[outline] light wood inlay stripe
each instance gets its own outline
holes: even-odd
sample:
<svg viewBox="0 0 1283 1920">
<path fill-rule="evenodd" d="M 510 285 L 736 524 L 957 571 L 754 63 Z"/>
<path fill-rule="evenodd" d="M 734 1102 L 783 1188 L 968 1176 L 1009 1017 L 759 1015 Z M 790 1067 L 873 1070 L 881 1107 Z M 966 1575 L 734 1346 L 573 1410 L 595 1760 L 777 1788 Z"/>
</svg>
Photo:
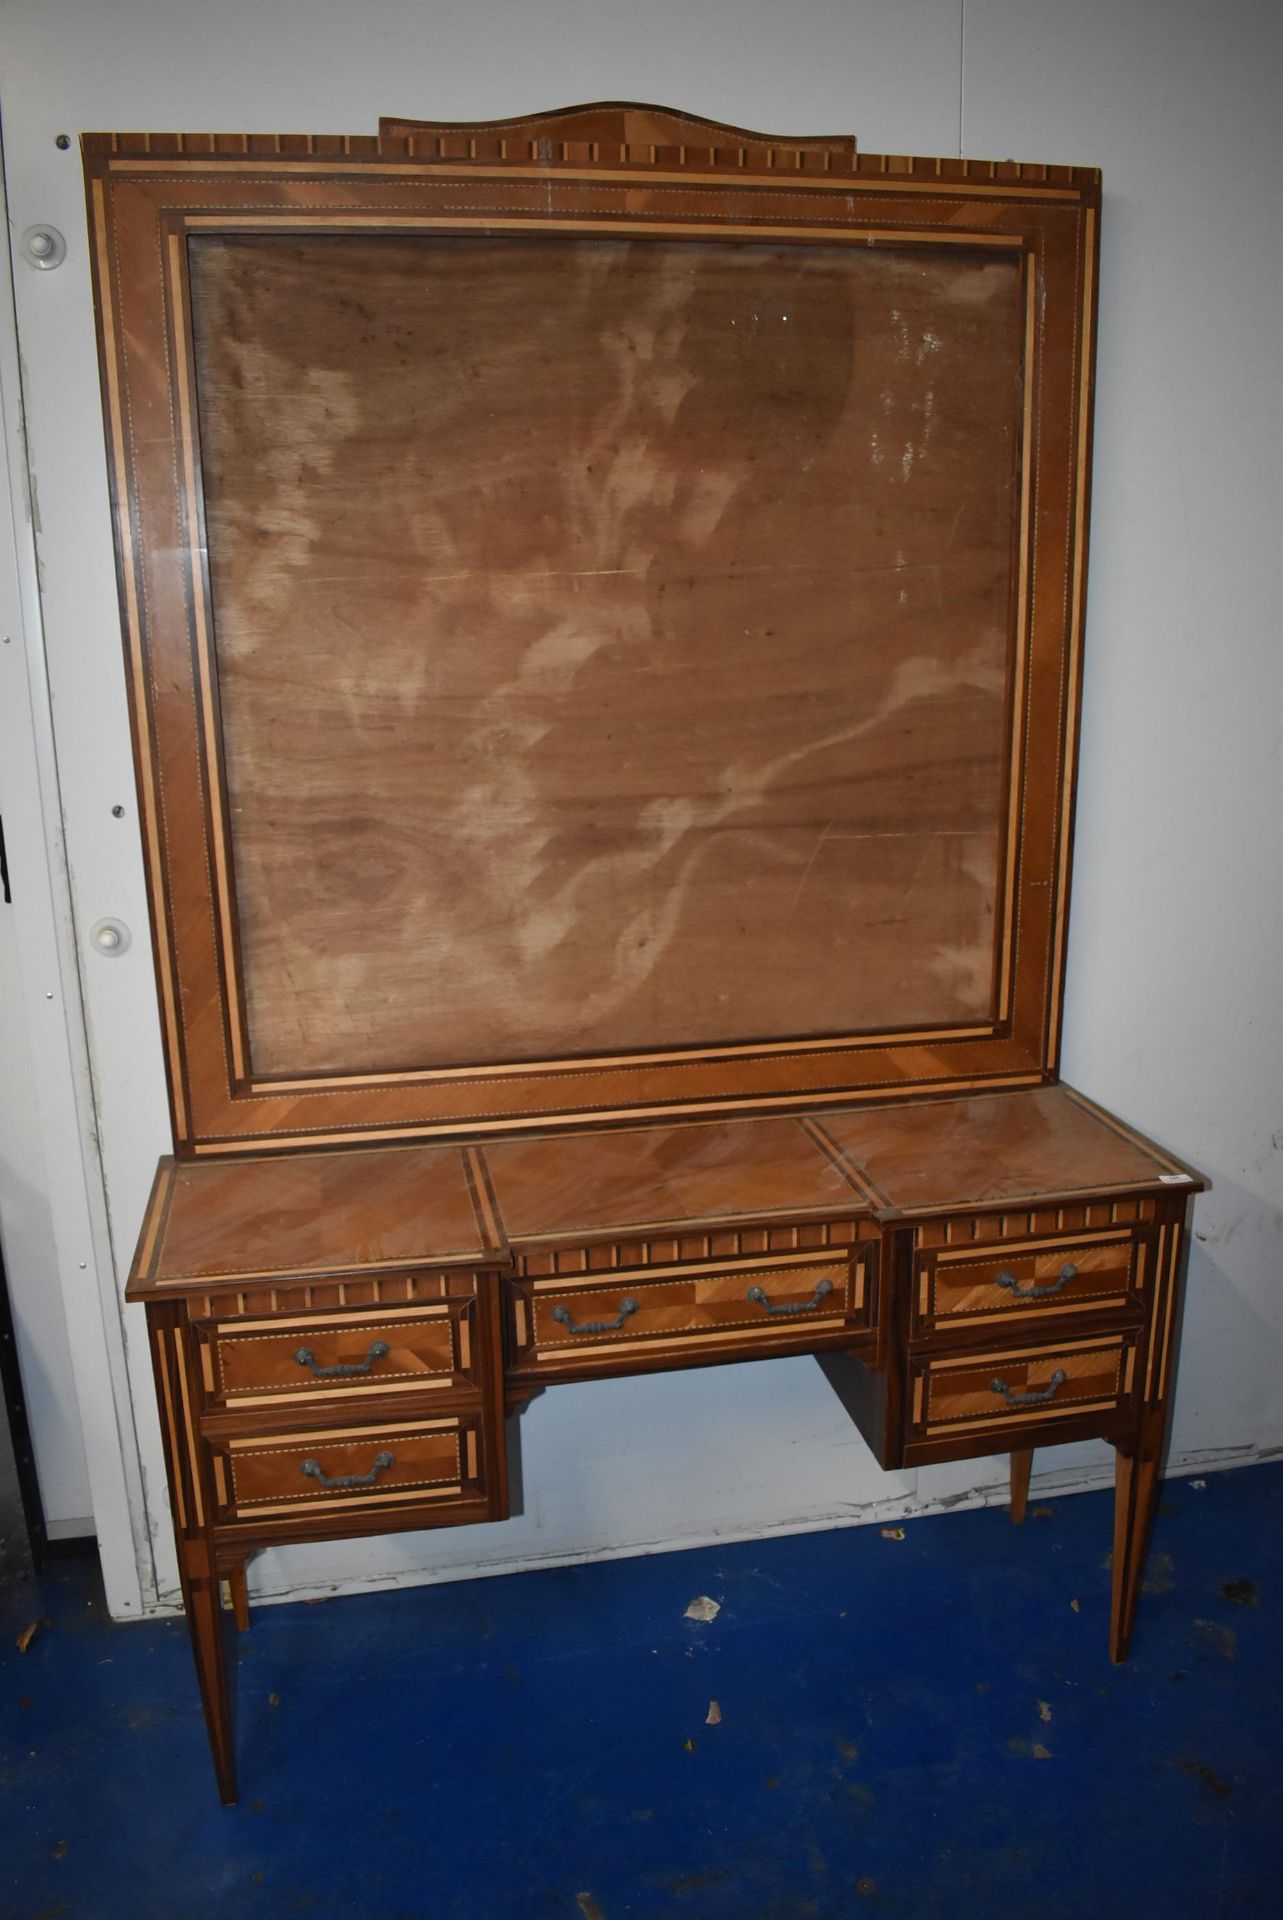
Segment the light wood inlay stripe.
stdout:
<svg viewBox="0 0 1283 1920">
<path fill-rule="evenodd" d="M 1168 1376 L 1172 1347 L 1172 1341 L 1178 1286 L 1178 1266 L 1182 1234 L 1181 1226 L 1176 1226 L 1171 1231 L 1166 1282 L 1166 1301 L 1161 1339 L 1161 1348 L 1157 1394 L 1159 1401 L 1165 1398 L 1168 1386 Z"/>
<path fill-rule="evenodd" d="M 1114 1409 L 1118 1403 L 1115 1396 L 1102 1399 L 1066 1403 L 1058 1407 L 1054 1403 L 1031 1411 L 1005 1413 L 964 1421 L 932 1422 L 927 1430 L 928 1436 L 943 1438 L 975 1433 L 992 1432 L 999 1426 L 1004 1430 L 1068 1416 L 1085 1416 Z"/>
<path fill-rule="evenodd" d="M 587 1116 L 599 1124 L 614 1121 L 652 1122 L 669 1118 L 713 1118 L 766 1109 L 783 1112 L 797 1107 L 848 1106 L 886 1101 L 891 1091 L 922 1095 L 966 1093 L 1031 1087 L 1043 1084 L 1041 1069 L 1012 1074 L 934 1081 L 908 1081 L 894 1088 L 885 1081 L 870 1086 L 812 1090 L 794 1095 L 779 1092 L 722 1099 L 608 1108 L 591 1106 L 548 1113 L 483 1114 L 469 1119 L 470 1129 L 483 1134 L 529 1133 L 534 1125 L 548 1133 L 582 1127 Z M 270 1134 L 275 1148 L 315 1146 L 319 1134 L 331 1149 L 383 1141 L 414 1141 L 458 1134 L 459 1120 L 425 1120 L 404 1125 L 335 1129 L 323 1126 L 290 1134 Z M 193 1158 L 263 1155 L 263 1133 L 240 1136 L 223 1135 L 189 1143 Z M 433 1254 L 434 1263 L 472 1264 L 477 1257 Z"/>
<path fill-rule="evenodd" d="M 183 225 L 190 231 L 298 231 L 302 211 L 309 228 L 351 231 L 374 225 L 379 232 L 428 232 L 461 229 L 511 232 L 616 233 L 727 239 L 785 239 L 828 245 L 957 247 L 1007 253 L 1023 251 L 1023 237 L 1005 232 L 946 232 L 941 230 L 833 227 L 826 224 L 692 220 L 660 221 L 642 217 L 550 216 L 533 202 L 528 213 L 515 216 L 499 215 L 481 205 L 467 213 L 400 214 L 388 209 L 347 209 L 335 212 L 310 208 L 289 212 L 186 214 Z"/>
<path fill-rule="evenodd" d="M 369 1384 L 354 1382 L 294 1391 L 286 1389 L 238 1389 L 228 1396 L 228 1405 L 238 1409 L 249 1406 L 269 1406 L 273 1409 L 288 1405 L 359 1400 L 363 1398 L 448 1391 L 453 1387 L 453 1379 L 447 1375 L 434 1376 L 424 1373 L 408 1378 L 375 1381 Z"/>
<path fill-rule="evenodd" d="M 776 1271 L 815 1270 L 817 1275 L 830 1276 L 846 1267 L 839 1250 L 837 1258 L 824 1258 L 824 1249 L 805 1249 L 795 1255 L 788 1252 L 741 1257 L 711 1265 L 701 1263 L 661 1264 L 631 1269 L 587 1269 L 580 1275 L 562 1273 L 536 1279 L 528 1283 L 535 1294 L 549 1293 L 574 1295 L 602 1288 L 612 1291 L 627 1287 L 634 1279 L 640 1287 L 659 1285 L 667 1281 L 690 1277 L 711 1281 Z"/>
<path fill-rule="evenodd" d="M 178 403 L 178 428 L 188 540 L 187 558 L 199 681 L 199 705 L 210 792 L 208 824 L 214 861 L 216 918 L 227 987 L 227 1027 L 233 1073 L 238 1080 L 246 1078 L 248 1067 L 244 1046 L 245 1010 L 234 929 L 235 917 L 231 894 L 230 859 L 224 827 L 226 798 L 222 783 L 218 706 L 214 694 L 210 639 L 208 630 L 199 496 L 197 491 L 195 444 L 188 373 L 192 334 L 181 236 L 171 233 L 168 244 L 169 294 L 177 332 L 174 384 Z"/>
<path fill-rule="evenodd" d="M 201 1481 L 201 1461 L 190 1399 L 185 1358 L 183 1330 L 175 1327 L 172 1331 L 187 1443 L 187 1458 L 190 1463 L 193 1500 L 197 1526 L 204 1526 L 204 1511 Z"/>
<path fill-rule="evenodd" d="M 295 1268 L 290 1276 L 281 1276 L 278 1269 L 263 1268 L 226 1270 L 166 1277 L 155 1281 L 156 1290 L 190 1289 L 195 1281 L 203 1289 L 214 1289 L 257 1281 L 267 1283 L 276 1278 L 320 1281 L 340 1289 L 344 1284 L 334 1273 L 332 1267 Z M 370 1261 L 363 1268 L 357 1279 L 405 1270 L 409 1263 L 403 1258 L 398 1260 Z M 448 1253 L 432 1252 L 431 1259 L 433 1268 L 441 1264 L 469 1265 L 476 1260 L 478 1252 L 474 1249 L 468 1252 Z M 272 1287 L 272 1301 L 276 1301 L 279 1289 Z M 255 1150 L 261 1148 L 261 1139 L 252 1143 Z"/>
<path fill-rule="evenodd" d="M 1032 525 L 1034 482 L 1034 450 L 1036 339 L 1036 260 L 1027 254 L 1024 264 L 1026 301 L 1023 364 L 1023 408 L 1014 663 L 1011 696 L 1012 703 L 1007 840 L 1004 855 L 1004 892 L 998 970 L 998 1019 L 1005 1020 L 1009 1013 L 1012 983 L 1019 834 L 1024 801 L 1023 776 L 1027 713 L 1027 668 L 1030 632 Z"/>
<path fill-rule="evenodd" d="M 359 1512 L 378 1506 L 414 1505 L 429 1501 L 436 1502 L 461 1496 L 463 1490 L 461 1482 L 457 1479 L 443 1485 L 420 1485 L 405 1489 L 394 1489 L 384 1493 L 363 1494 L 358 1500 L 350 1496 L 329 1500 L 304 1498 L 304 1504 L 293 1501 L 250 1503 L 236 1509 L 245 1518 L 251 1520 L 282 1515 L 301 1517 L 347 1509 Z"/>
<path fill-rule="evenodd" d="M 709 1349 L 758 1343 L 764 1335 L 781 1341 L 793 1333 L 802 1334 L 802 1328 L 783 1329 L 769 1323 L 747 1322 L 727 1330 L 694 1331 L 684 1330 L 647 1337 L 631 1338 L 625 1343 L 587 1338 L 570 1346 L 545 1347 L 528 1356 L 525 1365 L 550 1374 L 562 1369 L 571 1369 L 579 1358 L 618 1361 L 621 1355 L 631 1356 L 657 1353 L 674 1355 L 693 1354 Z M 840 1312 L 826 1316 L 806 1316 L 806 1326 L 831 1334 L 844 1332 L 843 1317 Z"/>
<path fill-rule="evenodd" d="M 166 1214 L 175 1179 L 175 1170 L 172 1165 L 161 1169 L 150 1198 L 133 1270 L 140 1276 L 147 1275 L 150 1271 L 162 1221 Z"/>
<path fill-rule="evenodd" d="M 449 1317 L 449 1307 L 442 1305 L 430 1305 L 425 1307 L 395 1309 L 391 1315 L 386 1307 L 345 1312 L 339 1320 L 326 1321 L 320 1314 L 280 1316 L 229 1321 L 215 1327 L 215 1338 L 241 1341 L 271 1337 L 293 1331 L 319 1333 L 369 1325 L 411 1325 L 423 1322 L 439 1322 Z"/>
<path fill-rule="evenodd" d="M 308 1429 L 300 1434 L 280 1433 L 232 1438 L 225 1443 L 229 1454 L 304 1451 L 311 1445 L 329 1442 L 350 1442 L 367 1439 L 372 1443 L 385 1437 L 410 1436 L 446 1431 L 459 1426 L 458 1419 L 442 1419 L 423 1421 L 352 1425 L 322 1429 Z"/>
<path fill-rule="evenodd" d="M 1126 1229 L 1115 1231 L 1096 1231 L 1089 1240 L 1075 1241 L 1061 1239 L 1005 1240 L 991 1252 L 974 1246 L 937 1253 L 937 1266 L 982 1266 L 990 1263 L 1000 1268 L 1012 1259 L 1043 1252 L 1062 1252 L 1070 1259 L 1076 1250 L 1124 1244 L 1132 1237 Z"/>
<path fill-rule="evenodd" d="M 1073 543 L 1071 562 L 1071 608 L 1065 730 L 1065 775 L 1062 789 L 1056 905 L 1056 924 L 1050 992 L 1049 1064 L 1056 1059 L 1061 1014 L 1060 1003 L 1065 950 L 1065 934 L 1073 805 L 1073 772 L 1076 760 L 1087 529 L 1086 514 L 1090 421 L 1096 214 L 1090 207 L 1085 214 L 1084 267 L 1079 344 L 1077 434 Z"/>
<path fill-rule="evenodd" d="M 584 168 L 581 161 L 553 169 L 545 162 L 533 165 L 436 159 L 407 163 L 352 158 L 345 160 L 315 157 L 280 159 L 266 155 L 240 161 L 211 154 L 210 178 L 223 174 L 258 174 L 268 181 L 281 174 L 408 179 L 429 184 L 437 176 L 457 184 L 470 177 L 479 186 L 491 186 L 502 180 L 560 188 L 616 183 L 644 189 L 658 184 L 697 189 L 725 181 L 734 192 L 758 182 L 779 187 L 771 171 L 726 170 L 648 171 L 640 181 L 635 169 L 645 163 L 633 148 L 631 169 Z M 917 179 L 882 170 L 831 176 L 801 172 L 787 183 L 789 193 L 840 193 L 853 199 L 890 193 L 965 200 L 1003 200 L 1079 204 L 1095 184 L 1094 180 L 1043 187 L 1024 185 L 1017 179 L 989 185 L 967 177 Z M 122 155 L 112 158 L 108 171 L 117 176 L 175 173 L 175 157 L 144 158 Z M 864 155 L 862 162 L 889 161 L 900 157 Z"/>
<path fill-rule="evenodd" d="M 1046 1360 L 1053 1364 L 1062 1357 L 1091 1352 L 1103 1353 L 1119 1346 L 1117 1338 L 1085 1337 L 1076 1340 L 1061 1342 L 1050 1348 L 1045 1345 L 1029 1345 L 971 1354 L 931 1361 L 931 1373 L 936 1376 L 957 1371 L 972 1371 L 979 1367 L 998 1367 L 1004 1364 L 1029 1360 Z"/>
<path fill-rule="evenodd" d="M 1155 1296 L 1151 1307 L 1145 1385 L 1146 1401 L 1154 1401 L 1159 1349 L 1161 1339 L 1160 1328 L 1165 1309 L 1168 1286 L 1166 1259 L 1167 1226 L 1164 1222 L 1158 1229 L 1155 1271 L 1156 1275 Z"/>
<path fill-rule="evenodd" d="M 506 1247 L 507 1240 L 485 1157 L 476 1147 L 467 1147 L 463 1152 L 465 1174 L 483 1244 L 489 1251 Z"/>
<path fill-rule="evenodd" d="M 188 1524 L 181 1466 L 182 1451 L 175 1414 L 164 1331 L 158 1329 L 155 1334 L 156 1370 L 160 1384 L 167 1436 L 170 1467 L 169 1482 L 175 1504 L 177 1521 L 181 1530 L 185 1531 Z"/>
</svg>

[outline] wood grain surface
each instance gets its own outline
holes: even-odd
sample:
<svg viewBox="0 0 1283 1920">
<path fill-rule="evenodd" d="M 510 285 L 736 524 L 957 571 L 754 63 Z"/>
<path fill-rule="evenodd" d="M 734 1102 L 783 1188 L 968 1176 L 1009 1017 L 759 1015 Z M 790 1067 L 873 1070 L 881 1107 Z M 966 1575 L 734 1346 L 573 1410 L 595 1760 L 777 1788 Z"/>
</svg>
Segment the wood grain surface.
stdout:
<svg viewBox="0 0 1283 1920">
<path fill-rule="evenodd" d="M 250 1057 L 257 1074 L 394 1069 L 985 1021 L 995 1008 L 1021 405 L 1022 299 L 1019 259 L 962 252 L 617 241 L 294 236 L 192 241 L 190 259 L 207 537 Z"/>
</svg>

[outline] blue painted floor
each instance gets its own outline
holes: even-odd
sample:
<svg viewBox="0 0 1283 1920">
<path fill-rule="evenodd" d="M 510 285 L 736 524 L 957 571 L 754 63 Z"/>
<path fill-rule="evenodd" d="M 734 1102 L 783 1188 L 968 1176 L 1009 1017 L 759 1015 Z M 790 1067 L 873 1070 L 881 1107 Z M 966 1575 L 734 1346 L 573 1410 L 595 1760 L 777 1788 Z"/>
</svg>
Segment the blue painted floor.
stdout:
<svg viewBox="0 0 1283 1920">
<path fill-rule="evenodd" d="M 238 1661 L 241 1806 L 217 1806 L 182 1626 L 108 1624 L 90 1563 L 65 1563 L 37 1585 L 11 1581 L 0 1598 L 0 1910 L 7 1920 L 254 1920 L 298 1915 L 363 1920 L 923 1920 L 1281 1916 L 1283 1911 L 1283 1465 L 1166 1485 L 1130 1666 L 1114 1670 L 1106 1656 L 1110 1499 L 1091 1494 L 1036 1508 L 1021 1532 L 997 1509 L 910 1522 L 899 1542 L 874 1527 L 330 1602 L 257 1609 Z M 697 1594 L 722 1603 L 711 1624 L 683 1618 Z M 23 1654 L 14 1638 L 35 1617 L 43 1622 Z"/>
</svg>

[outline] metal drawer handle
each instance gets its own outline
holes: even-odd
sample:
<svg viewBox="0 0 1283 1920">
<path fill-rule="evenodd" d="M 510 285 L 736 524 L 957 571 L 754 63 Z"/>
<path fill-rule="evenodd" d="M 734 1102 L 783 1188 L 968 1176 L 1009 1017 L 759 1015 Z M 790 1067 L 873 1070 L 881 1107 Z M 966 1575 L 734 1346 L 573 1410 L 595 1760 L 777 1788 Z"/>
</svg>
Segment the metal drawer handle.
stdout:
<svg viewBox="0 0 1283 1920">
<path fill-rule="evenodd" d="M 295 1351 L 293 1358 L 297 1365 L 309 1368 L 316 1379 L 360 1376 L 369 1373 L 375 1361 L 386 1357 L 389 1351 L 388 1344 L 380 1339 L 372 1342 L 363 1361 L 351 1363 L 339 1363 L 320 1367 L 312 1350 L 303 1346 Z"/>
<path fill-rule="evenodd" d="M 768 1314 L 799 1314 L 814 1310 L 833 1289 L 832 1284 L 827 1278 L 821 1278 L 810 1300 L 803 1302 L 788 1302 L 772 1303 L 761 1285 L 752 1285 L 746 1295 L 747 1300 L 755 1304 L 761 1305 Z"/>
<path fill-rule="evenodd" d="M 328 1476 L 317 1460 L 309 1458 L 302 1461 L 300 1471 L 305 1476 L 315 1479 L 322 1488 L 343 1490 L 373 1486 L 380 1474 L 395 1464 L 395 1457 L 391 1452 L 383 1451 L 377 1455 L 369 1472 L 363 1475 Z"/>
<path fill-rule="evenodd" d="M 638 1311 L 639 1303 L 636 1298 L 627 1297 L 622 1300 L 616 1317 L 612 1320 L 574 1323 L 569 1310 L 563 1306 L 553 1307 L 551 1316 L 553 1320 L 563 1325 L 574 1335 L 597 1334 L 618 1330 L 627 1318 Z"/>
<path fill-rule="evenodd" d="M 1057 1294 L 1066 1285 L 1078 1276 L 1078 1269 L 1071 1261 L 1062 1266 L 1058 1279 L 1048 1285 L 1023 1287 L 1009 1270 L 1001 1270 L 995 1277 L 995 1284 L 1010 1291 L 1015 1299 L 1034 1299 L 1047 1297 Z"/>
<path fill-rule="evenodd" d="M 996 1378 L 990 1382 L 990 1391 L 1005 1398 L 1009 1407 L 1018 1408 L 1048 1403 L 1052 1400 L 1060 1388 L 1066 1383 L 1068 1376 L 1064 1370 L 1058 1369 L 1052 1373 L 1048 1386 L 1044 1390 L 1015 1394 L 1005 1381 Z"/>
</svg>

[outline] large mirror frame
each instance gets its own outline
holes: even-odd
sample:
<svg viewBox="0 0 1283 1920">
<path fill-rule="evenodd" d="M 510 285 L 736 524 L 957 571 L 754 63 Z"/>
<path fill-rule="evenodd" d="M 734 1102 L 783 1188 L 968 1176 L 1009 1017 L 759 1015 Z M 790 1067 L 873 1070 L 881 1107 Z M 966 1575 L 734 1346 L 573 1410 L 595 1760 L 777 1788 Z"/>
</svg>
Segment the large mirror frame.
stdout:
<svg viewBox="0 0 1283 1920">
<path fill-rule="evenodd" d="M 84 147 L 120 589 L 162 1022 L 177 1148 L 186 1154 L 458 1134 L 853 1103 L 900 1094 L 1032 1085 L 1056 1075 L 1064 962 L 1086 557 L 1099 179 L 1094 169 L 860 155 L 846 139 L 776 140 L 653 108 L 607 105 L 490 126 L 383 121 L 379 136 L 86 135 Z M 992 870 L 993 956 L 983 995 L 960 1019 L 840 1020 L 828 1003 L 816 1026 L 675 1032 L 648 1046 L 643 1029 L 621 1026 L 609 1046 L 513 1047 L 506 1057 L 458 1039 L 434 1063 L 417 1017 L 409 1057 L 397 1058 L 393 1035 L 371 1066 L 302 1041 L 261 1066 L 269 1027 L 245 981 L 274 933 L 261 902 L 254 927 L 238 905 L 255 872 L 241 793 L 229 789 L 228 715 L 237 692 L 231 651 L 220 661 L 217 621 L 233 634 L 232 592 L 219 586 L 221 507 L 216 375 L 204 313 L 237 312 L 235 275 L 207 296 L 201 276 L 212 245 L 308 243 L 350 236 L 366 242 L 407 235 L 484 239 L 496 258 L 528 259 L 531 237 L 731 247 L 854 250 L 873 262 L 914 257 L 1006 262 L 1018 307 L 1009 554 L 1003 561 L 1003 683 L 996 697 L 1003 737 Z M 259 890 L 271 905 L 271 864 Z"/>
</svg>

